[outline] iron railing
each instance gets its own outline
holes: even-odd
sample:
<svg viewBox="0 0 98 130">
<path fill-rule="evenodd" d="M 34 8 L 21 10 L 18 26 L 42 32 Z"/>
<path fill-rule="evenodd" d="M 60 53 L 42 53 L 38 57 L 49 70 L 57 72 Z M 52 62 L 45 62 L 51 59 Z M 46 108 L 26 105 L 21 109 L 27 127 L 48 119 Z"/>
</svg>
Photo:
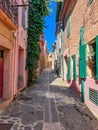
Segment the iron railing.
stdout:
<svg viewBox="0 0 98 130">
<path fill-rule="evenodd" d="M 11 20 L 17 25 L 18 23 L 18 11 L 17 4 L 16 0 L 0 0 L 0 9 L 2 9 Z"/>
</svg>

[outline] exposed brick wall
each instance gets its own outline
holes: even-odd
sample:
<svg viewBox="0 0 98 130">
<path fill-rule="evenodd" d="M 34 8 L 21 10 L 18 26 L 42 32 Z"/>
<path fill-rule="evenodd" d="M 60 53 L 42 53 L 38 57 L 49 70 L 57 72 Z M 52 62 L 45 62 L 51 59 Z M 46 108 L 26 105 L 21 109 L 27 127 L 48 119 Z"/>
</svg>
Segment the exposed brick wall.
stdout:
<svg viewBox="0 0 98 130">
<path fill-rule="evenodd" d="M 83 26 L 84 26 L 84 42 L 87 43 L 96 37 L 97 34 L 98 36 L 98 0 L 93 0 L 93 1 L 89 6 L 88 4 L 88 0 L 76 0 L 75 3 L 72 1 L 71 1 L 65 17 L 65 28 L 64 32 L 65 50 L 65 52 L 68 47 L 68 53 L 70 53 L 66 56 L 73 56 L 71 55 L 76 54 L 77 60 L 77 75 L 79 75 L 79 69 L 78 63 L 79 63 L 78 59 L 79 55 L 79 51 L 80 33 L 80 27 Z M 94 112 L 98 115 L 98 106 L 95 106 L 89 99 L 89 87 L 94 88 L 92 89 L 98 90 L 98 82 L 95 81 L 95 79 L 90 79 L 87 75 L 87 78 L 85 82 L 85 102 L 88 107 Z M 77 84 L 72 80 L 67 84 L 72 87 L 77 94 L 79 93 L 76 90 L 76 89 L 80 91 L 81 93 L 81 81 L 79 80 L 79 76 L 77 78 Z M 66 18 L 69 13 L 70 13 L 71 17 L 70 16 L 71 22 L 71 26 L 70 24 L 71 29 L 70 31 L 70 35 L 67 39 L 66 36 Z M 64 66 L 67 70 L 67 67 L 65 63 Z M 64 74 L 66 78 L 66 70 Z M 73 81 L 73 85 L 72 83 Z"/>
<path fill-rule="evenodd" d="M 80 0 L 76 0 L 76 3 L 73 5 L 74 2 L 72 0 L 67 11 L 67 13 L 65 19 L 65 21 L 67 16 L 70 12 L 71 17 L 70 15 L 70 28 L 71 26 L 70 31 L 70 35 L 67 39 L 66 36 L 66 23 L 65 26 L 65 32 L 64 30 L 65 38 L 65 47 L 68 47 L 69 49 L 70 55 L 72 55 L 76 53 L 78 53 L 78 49 L 80 40 L 80 27 L 83 26 L 83 22 L 85 9 L 87 5 L 87 1 Z"/>
<path fill-rule="evenodd" d="M 84 20 L 85 34 L 85 42 L 87 43 L 94 38 L 95 38 L 98 33 L 98 1 L 96 0 L 94 0 L 92 4 L 86 7 L 85 11 Z"/>
</svg>

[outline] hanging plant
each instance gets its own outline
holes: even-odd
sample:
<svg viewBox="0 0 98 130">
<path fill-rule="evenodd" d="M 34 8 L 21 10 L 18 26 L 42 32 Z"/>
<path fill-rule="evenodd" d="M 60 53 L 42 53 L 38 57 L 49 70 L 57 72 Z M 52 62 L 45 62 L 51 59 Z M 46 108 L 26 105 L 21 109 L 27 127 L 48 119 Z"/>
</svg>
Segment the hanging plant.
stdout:
<svg viewBox="0 0 98 130">
<path fill-rule="evenodd" d="M 49 0 L 30 0 L 29 4 L 34 6 L 29 6 L 28 13 L 28 37 L 27 52 L 26 67 L 26 68 L 28 71 L 28 86 L 30 86 L 36 81 L 37 77 L 37 73 L 38 63 L 40 56 L 40 48 L 39 44 L 40 36 L 43 32 L 44 24 L 44 17 L 49 14 L 49 10 L 48 6 L 49 4 Z"/>
</svg>

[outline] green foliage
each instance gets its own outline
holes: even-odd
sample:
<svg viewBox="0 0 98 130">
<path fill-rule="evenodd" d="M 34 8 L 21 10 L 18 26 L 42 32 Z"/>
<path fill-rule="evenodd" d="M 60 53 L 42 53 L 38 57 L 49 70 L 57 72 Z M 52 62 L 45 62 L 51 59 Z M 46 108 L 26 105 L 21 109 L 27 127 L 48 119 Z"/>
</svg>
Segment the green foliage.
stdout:
<svg viewBox="0 0 98 130">
<path fill-rule="evenodd" d="M 49 0 L 30 0 L 29 4 L 34 6 L 29 6 L 28 15 L 28 37 L 27 52 L 26 67 L 26 68 L 28 71 L 28 86 L 32 85 L 36 80 L 37 76 L 38 60 L 39 62 L 40 54 L 40 49 L 39 44 L 40 36 L 43 32 L 44 24 L 44 17 L 48 15 L 49 15 L 49 11 L 48 7 L 49 3 Z"/>
</svg>

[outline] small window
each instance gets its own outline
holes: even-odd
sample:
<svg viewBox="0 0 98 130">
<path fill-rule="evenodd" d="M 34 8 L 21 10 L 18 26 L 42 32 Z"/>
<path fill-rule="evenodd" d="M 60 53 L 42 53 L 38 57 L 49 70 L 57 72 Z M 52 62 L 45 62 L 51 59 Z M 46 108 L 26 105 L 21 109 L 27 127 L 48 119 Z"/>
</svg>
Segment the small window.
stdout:
<svg viewBox="0 0 98 130">
<path fill-rule="evenodd" d="M 88 0 L 88 5 L 90 5 L 93 1 L 94 0 Z"/>
<path fill-rule="evenodd" d="M 96 42 L 94 41 L 88 44 L 88 57 L 87 55 L 88 62 L 87 60 L 88 66 L 88 76 L 93 77 L 95 77 L 96 73 Z"/>
</svg>

